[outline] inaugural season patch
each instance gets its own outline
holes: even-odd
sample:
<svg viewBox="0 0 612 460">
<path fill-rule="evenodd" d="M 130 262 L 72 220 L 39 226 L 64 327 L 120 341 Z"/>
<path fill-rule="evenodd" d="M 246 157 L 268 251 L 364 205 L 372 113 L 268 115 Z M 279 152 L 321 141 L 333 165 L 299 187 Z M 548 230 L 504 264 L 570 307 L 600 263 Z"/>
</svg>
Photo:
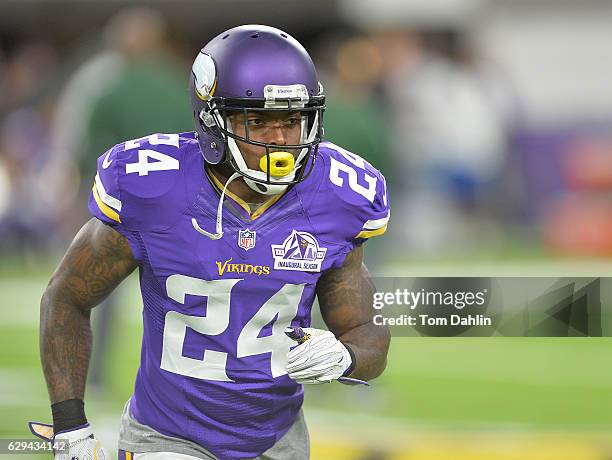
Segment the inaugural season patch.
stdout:
<svg viewBox="0 0 612 460">
<path fill-rule="evenodd" d="M 317 240 L 311 234 L 306 232 L 293 230 L 289 237 L 285 239 L 281 245 L 271 245 L 274 261 L 274 268 L 278 270 L 311 271 L 316 272 L 320 272 L 322 263 L 326 253 L 327 249 L 319 247 Z"/>
</svg>

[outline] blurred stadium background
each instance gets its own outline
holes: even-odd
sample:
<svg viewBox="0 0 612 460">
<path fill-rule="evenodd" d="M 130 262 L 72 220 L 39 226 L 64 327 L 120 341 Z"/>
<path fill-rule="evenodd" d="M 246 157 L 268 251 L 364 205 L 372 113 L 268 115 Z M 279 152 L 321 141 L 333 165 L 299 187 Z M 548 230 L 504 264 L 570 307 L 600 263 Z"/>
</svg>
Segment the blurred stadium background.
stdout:
<svg viewBox="0 0 612 460">
<path fill-rule="evenodd" d="M 91 183 L 93 159 L 114 143 L 151 133 L 192 130 L 185 82 L 191 61 L 203 43 L 226 28 L 243 23 L 263 23 L 286 29 L 310 49 L 327 92 L 326 137 L 367 158 L 387 175 L 394 215 L 387 237 L 370 242 L 368 260 L 373 274 L 403 276 L 610 276 L 612 272 L 612 33 L 612 3 L 602 0 L 456 0 L 164 1 L 134 3 L 127 1 L 0 0 L 0 356 L 0 438 L 28 438 L 27 420 L 51 420 L 38 354 L 38 303 L 45 284 L 74 233 L 87 217 L 85 199 Z M 612 339 L 604 338 L 394 338 L 386 372 L 369 390 L 332 385 L 308 390 L 306 404 L 314 459 L 359 460 L 543 459 L 611 460 L 612 452 Z M 96 310 L 96 333 L 107 340 L 97 342 L 87 397 L 88 414 L 105 446 L 114 448 L 122 405 L 130 394 L 139 356 L 141 304 L 135 277 L 130 278 L 109 304 Z"/>
</svg>

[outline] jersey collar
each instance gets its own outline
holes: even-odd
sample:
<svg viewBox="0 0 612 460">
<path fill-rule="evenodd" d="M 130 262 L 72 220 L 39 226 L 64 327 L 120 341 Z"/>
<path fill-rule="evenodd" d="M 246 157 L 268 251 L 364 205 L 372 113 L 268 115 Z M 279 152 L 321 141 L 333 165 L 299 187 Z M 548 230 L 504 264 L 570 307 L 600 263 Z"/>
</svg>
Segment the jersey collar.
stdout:
<svg viewBox="0 0 612 460">
<path fill-rule="evenodd" d="M 244 210 L 248 214 L 251 221 L 259 217 L 285 194 L 286 190 L 266 201 L 257 209 L 253 212 L 251 212 L 251 208 L 247 202 L 229 190 L 227 190 L 225 195 L 230 198 Z M 218 191 L 222 190 L 224 186 L 214 174 L 206 167 L 206 173 Z"/>
</svg>

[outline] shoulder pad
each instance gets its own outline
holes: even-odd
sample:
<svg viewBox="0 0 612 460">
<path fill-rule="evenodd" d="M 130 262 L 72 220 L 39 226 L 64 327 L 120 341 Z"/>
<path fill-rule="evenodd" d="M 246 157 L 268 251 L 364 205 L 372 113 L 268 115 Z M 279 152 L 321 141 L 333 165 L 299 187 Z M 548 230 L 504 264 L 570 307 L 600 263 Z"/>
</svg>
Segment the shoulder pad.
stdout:
<svg viewBox="0 0 612 460">
<path fill-rule="evenodd" d="M 135 231 L 150 230 L 158 230 L 169 227 L 176 221 L 176 217 L 192 204 L 193 199 L 188 198 L 198 191 L 203 172 L 203 161 L 198 149 L 193 133 L 175 134 L 156 134 L 118 144 L 99 157 L 97 164 L 97 172 L 89 203 L 90 210 L 94 216 L 112 225 Z"/>
</svg>

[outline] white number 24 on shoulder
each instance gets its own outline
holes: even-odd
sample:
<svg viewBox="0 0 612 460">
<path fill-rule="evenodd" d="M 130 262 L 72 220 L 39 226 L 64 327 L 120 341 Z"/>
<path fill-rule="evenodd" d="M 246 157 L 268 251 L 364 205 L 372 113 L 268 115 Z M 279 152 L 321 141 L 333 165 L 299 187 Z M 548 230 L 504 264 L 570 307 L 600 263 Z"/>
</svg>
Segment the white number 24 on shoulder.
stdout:
<svg viewBox="0 0 612 460">
<path fill-rule="evenodd" d="M 373 203 L 376 195 L 376 190 L 377 178 L 366 173 L 366 164 L 365 160 L 337 146 L 333 147 L 340 155 L 354 166 L 365 172 L 364 177 L 367 187 L 359 184 L 358 179 L 357 172 L 354 167 L 339 161 L 331 156 L 330 178 L 331 182 L 337 186 L 342 187 L 344 183 L 344 178 L 340 176 L 340 172 L 344 173 L 348 179 L 348 184 L 351 189 L 364 197 L 369 201 Z"/>
<path fill-rule="evenodd" d="M 126 163 L 126 174 L 134 173 L 138 172 L 139 176 L 147 175 L 152 171 L 179 170 L 179 161 L 175 158 L 169 155 L 150 149 L 138 149 L 138 163 Z M 163 145 L 172 146 L 178 149 L 179 143 L 179 138 L 178 134 L 155 134 L 139 139 L 127 141 L 125 145 L 125 150 L 128 150 L 140 147 L 145 142 L 152 146 L 159 145 Z"/>
</svg>

